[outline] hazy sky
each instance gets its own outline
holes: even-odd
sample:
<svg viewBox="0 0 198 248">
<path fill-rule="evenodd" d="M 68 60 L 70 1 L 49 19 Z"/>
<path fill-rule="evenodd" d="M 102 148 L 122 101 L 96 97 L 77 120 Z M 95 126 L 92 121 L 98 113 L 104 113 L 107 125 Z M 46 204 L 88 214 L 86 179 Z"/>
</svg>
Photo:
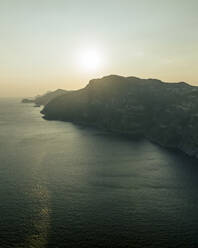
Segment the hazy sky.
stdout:
<svg viewBox="0 0 198 248">
<path fill-rule="evenodd" d="M 198 0 L 192 0 L 71 0 L 0 0 L 0 96 L 30 96 L 57 88 L 76 89 L 85 86 L 91 78 L 99 77 L 109 74 L 115 74 L 137 76 L 147 78 L 158 78 L 165 81 L 185 81 L 198 85 L 198 13 Z M 91 49 L 97 52 L 101 63 L 97 70 L 85 70 L 80 62 L 82 54 Z"/>
</svg>

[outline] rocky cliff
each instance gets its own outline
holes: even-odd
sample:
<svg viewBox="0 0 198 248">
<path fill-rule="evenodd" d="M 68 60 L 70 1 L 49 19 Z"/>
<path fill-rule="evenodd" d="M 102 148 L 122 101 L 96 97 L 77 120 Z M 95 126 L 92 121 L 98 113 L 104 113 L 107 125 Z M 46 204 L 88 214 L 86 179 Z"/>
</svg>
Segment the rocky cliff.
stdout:
<svg viewBox="0 0 198 248">
<path fill-rule="evenodd" d="M 46 119 L 51 119 L 76 122 L 94 126 L 111 131 L 121 133 L 135 137 L 144 137 L 161 145 L 172 148 L 179 149 L 190 155 L 198 157 L 198 87 L 191 86 L 184 82 L 178 83 L 165 83 L 159 80 L 153 79 L 142 79 L 134 77 L 124 77 L 112 75 L 98 79 L 91 80 L 85 88 L 57 97 L 49 102 L 42 111 Z"/>
</svg>

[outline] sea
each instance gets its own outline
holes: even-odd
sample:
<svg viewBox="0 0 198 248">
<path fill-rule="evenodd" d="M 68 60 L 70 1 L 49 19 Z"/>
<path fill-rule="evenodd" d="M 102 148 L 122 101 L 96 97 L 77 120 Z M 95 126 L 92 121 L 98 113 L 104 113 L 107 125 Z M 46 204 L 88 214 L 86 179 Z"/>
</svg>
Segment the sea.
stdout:
<svg viewBox="0 0 198 248">
<path fill-rule="evenodd" d="M 73 124 L 69 122 L 51 121 L 44 120 L 40 112 L 42 108 L 35 107 L 31 104 L 22 104 L 20 99 L 10 98 L 0 98 L 0 248 L 74 248 L 118 248 L 165 248 L 180 247 L 189 248 L 198 247 L 198 160 L 189 157 L 182 153 L 169 150 L 145 140 L 135 140 L 91 128 Z"/>
</svg>

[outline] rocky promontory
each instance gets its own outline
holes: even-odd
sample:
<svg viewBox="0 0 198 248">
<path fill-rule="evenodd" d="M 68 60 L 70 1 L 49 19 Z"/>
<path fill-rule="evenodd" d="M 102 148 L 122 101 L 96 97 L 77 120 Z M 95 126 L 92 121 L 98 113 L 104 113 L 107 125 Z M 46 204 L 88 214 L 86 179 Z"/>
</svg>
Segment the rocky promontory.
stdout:
<svg viewBox="0 0 198 248">
<path fill-rule="evenodd" d="M 180 150 L 192 156 L 198 157 L 198 87 L 192 86 L 184 82 L 176 83 L 167 83 L 154 79 L 142 79 L 134 77 L 123 77 L 115 75 L 111 75 L 98 79 L 92 79 L 85 88 L 56 97 L 47 103 L 42 111 L 44 118 L 49 119 L 67 121 L 93 126 L 114 132 L 129 135 L 133 137 L 143 137 L 155 142 L 163 146 Z"/>
<path fill-rule="evenodd" d="M 50 91 L 43 95 L 36 96 L 35 98 L 26 98 L 22 99 L 22 103 L 35 103 L 36 108 L 37 107 L 44 106 L 53 99 L 59 96 L 61 96 L 67 93 L 68 91 L 62 89 L 58 89 L 54 91 Z"/>
</svg>

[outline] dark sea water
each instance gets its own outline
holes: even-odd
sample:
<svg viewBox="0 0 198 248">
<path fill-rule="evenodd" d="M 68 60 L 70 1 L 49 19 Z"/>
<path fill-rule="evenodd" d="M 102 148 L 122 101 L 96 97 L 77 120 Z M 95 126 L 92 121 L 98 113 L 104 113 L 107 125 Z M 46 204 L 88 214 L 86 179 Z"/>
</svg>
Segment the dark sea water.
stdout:
<svg viewBox="0 0 198 248">
<path fill-rule="evenodd" d="M 21 104 L 19 100 L 13 99 L 0 99 L 0 247 L 33 248 L 92 247 L 158 247 L 162 248 L 181 247 L 191 248 L 198 247 L 198 165 L 197 160 L 191 159 L 181 153 L 177 154 L 161 148 L 146 141 L 134 141 L 87 128 L 85 128 L 68 123 L 44 120 L 39 113 L 40 109 L 28 104 Z"/>
</svg>

